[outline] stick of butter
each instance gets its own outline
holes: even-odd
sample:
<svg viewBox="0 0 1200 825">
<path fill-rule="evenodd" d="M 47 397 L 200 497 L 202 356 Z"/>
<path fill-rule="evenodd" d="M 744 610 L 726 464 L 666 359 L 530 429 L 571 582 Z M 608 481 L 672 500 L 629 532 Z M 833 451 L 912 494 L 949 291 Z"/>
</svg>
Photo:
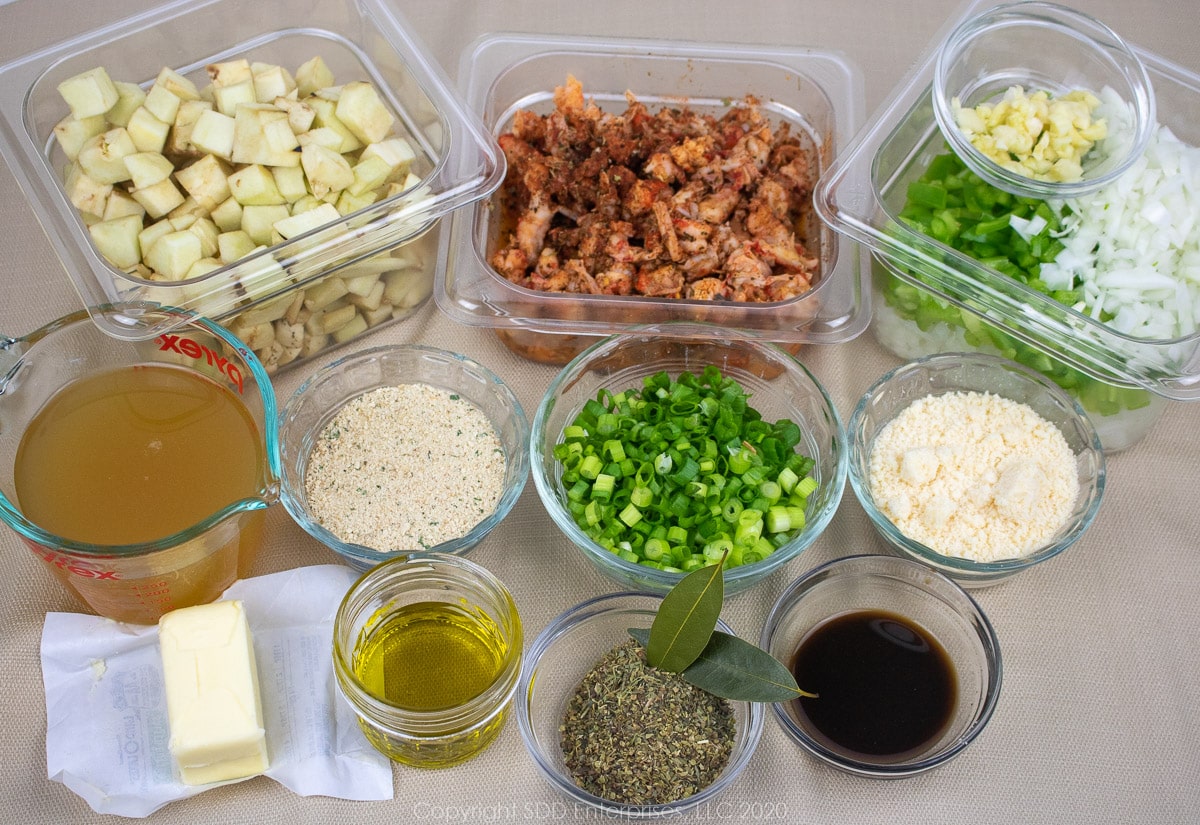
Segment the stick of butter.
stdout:
<svg viewBox="0 0 1200 825">
<path fill-rule="evenodd" d="M 252 639 L 241 601 L 232 600 L 178 609 L 163 615 L 158 624 L 170 730 L 169 748 L 179 768 L 182 781 L 192 786 L 261 774 L 269 764 Z"/>
</svg>

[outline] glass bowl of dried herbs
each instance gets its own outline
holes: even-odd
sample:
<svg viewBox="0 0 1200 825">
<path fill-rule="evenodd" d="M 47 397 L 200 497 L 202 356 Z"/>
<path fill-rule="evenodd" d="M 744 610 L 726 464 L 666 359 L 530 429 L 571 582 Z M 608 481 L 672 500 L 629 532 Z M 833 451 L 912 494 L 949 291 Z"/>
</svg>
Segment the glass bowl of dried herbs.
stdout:
<svg viewBox="0 0 1200 825">
<path fill-rule="evenodd" d="M 735 781 L 753 755 L 763 730 L 765 712 L 763 703 L 720 699 L 674 674 L 646 666 L 644 653 L 629 631 L 650 629 L 663 598 L 654 594 L 623 592 L 596 597 L 567 610 L 548 625 L 528 649 L 516 697 L 516 715 L 523 742 L 543 776 L 570 800 L 591 810 L 629 818 L 649 818 L 685 812 L 714 799 Z M 732 629 L 718 620 L 716 629 L 732 635 Z"/>
</svg>

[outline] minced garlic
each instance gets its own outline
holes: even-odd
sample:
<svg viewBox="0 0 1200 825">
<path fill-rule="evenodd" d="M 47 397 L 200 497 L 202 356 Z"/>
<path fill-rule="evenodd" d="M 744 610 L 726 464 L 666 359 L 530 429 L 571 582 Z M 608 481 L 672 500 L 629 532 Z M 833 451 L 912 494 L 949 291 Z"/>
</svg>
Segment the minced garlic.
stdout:
<svg viewBox="0 0 1200 825">
<path fill-rule="evenodd" d="M 903 534 L 944 555 L 984 562 L 1023 556 L 1043 546 L 1067 521 L 1079 492 L 1075 458 L 1062 433 L 1028 406 L 990 393 L 955 392 L 918 399 L 882 428 L 871 449 L 868 482 L 875 503 Z"/>
<path fill-rule="evenodd" d="M 957 97 L 950 103 L 957 125 L 980 153 L 1002 167 L 1032 179 L 1055 182 L 1072 182 L 1080 180 L 1083 174 L 1082 159 L 1095 144 L 1108 135 L 1105 118 L 1093 119 L 1093 113 L 1101 103 L 1096 96 L 1083 89 L 1052 98 L 1046 90 L 1027 95 L 1021 86 L 1011 86 L 999 102 L 964 109 Z"/>
<path fill-rule="evenodd" d="M 342 539 L 382 551 L 404 551 L 424 549 L 463 536 L 495 509 L 503 490 L 506 462 L 503 448 L 491 423 L 481 410 L 463 397 L 422 383 L 377 388 L 351 400 L 328 423 L 314 443 L 305 477 L 305 490 L 311 512 L 324 527 Z"/>
</svg>

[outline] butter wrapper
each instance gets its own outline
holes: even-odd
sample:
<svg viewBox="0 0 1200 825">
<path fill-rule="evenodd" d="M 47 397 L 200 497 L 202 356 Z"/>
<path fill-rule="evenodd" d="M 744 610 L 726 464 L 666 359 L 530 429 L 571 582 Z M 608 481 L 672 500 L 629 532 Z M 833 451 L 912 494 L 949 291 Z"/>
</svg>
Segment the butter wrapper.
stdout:
<svg viewBox="0 0 1200 825">
<path fill-rule="evenodd" d="M 92 615 L 48 613 L 43 629 L 41 655 L 47 712 L 47 776 L 77 793 L 98 813 L 143 818 L 171 801 L 193 796 L 219 784 L 188 786 L 176 778 L 168 746 L 169 726 L 157 627 L 124 624 Z M 242 600 L 253 635 L 270 762 L 265 774 L 301 796 L 320 795 L 353 800 L 383 800 L 393 798 L 392 765 L 365 740 L 352 711 L 337 699 L 330 650 L 334 613 L 358 573 L 342 565 L 321 565 L 238 581 L 222 597 Z"/>
</svg>

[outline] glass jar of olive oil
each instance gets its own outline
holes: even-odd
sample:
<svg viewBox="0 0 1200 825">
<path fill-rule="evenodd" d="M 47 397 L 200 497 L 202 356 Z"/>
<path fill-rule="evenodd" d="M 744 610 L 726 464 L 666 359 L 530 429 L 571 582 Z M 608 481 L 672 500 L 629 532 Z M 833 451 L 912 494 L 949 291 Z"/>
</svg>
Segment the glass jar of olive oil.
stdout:
<svg viewBox="0 0 1200 825">
<path fill-rule="evenodd" d="M 434 769 L 457 764 L 479 753 L 496 738 L 508 716 L 511 699 L 519 677 L 522 652 L 522 625 L 514 602 L 506 587 L 485 568 L 458 556 L 430 553 L 398 558 L 372 568 L 359 579 L 344 598 L 335 619 L 333 654 L 335 674 L 341 693 L 355 711 L 362 729 L 373 746 L 396 762 Z"/>
</svg>

